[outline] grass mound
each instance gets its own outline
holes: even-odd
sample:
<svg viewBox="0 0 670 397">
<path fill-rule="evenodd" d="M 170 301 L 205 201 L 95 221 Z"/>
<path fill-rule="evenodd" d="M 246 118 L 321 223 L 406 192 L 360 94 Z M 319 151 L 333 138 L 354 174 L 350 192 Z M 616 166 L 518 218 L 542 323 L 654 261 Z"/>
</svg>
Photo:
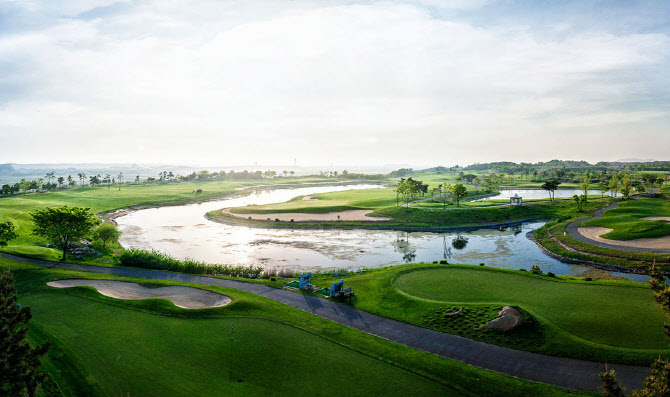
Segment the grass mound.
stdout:
<svg viewBox="0 0 670 397">
<path fill-rule="evenodd" d="M 423 326 L 432 329 L 473 339 L 481 340 L 486 342 L 515 348 L 528 350 L 541 347 L 545 342 L 545 337 L 543 328 L 539 322 L 527 312 L 520 308 L 518 309 L 524 317 L 524 323 L 513 330 L 504 331 L 479 328 L 497 317 L 501 306 L 476 306 L 441 306 L 425 315 L 422 320 Z M 445 316 L 445 313 L 459 310 L 460 308 L 464 308 L 459 314 L 452 316 Z"/>
</svg>

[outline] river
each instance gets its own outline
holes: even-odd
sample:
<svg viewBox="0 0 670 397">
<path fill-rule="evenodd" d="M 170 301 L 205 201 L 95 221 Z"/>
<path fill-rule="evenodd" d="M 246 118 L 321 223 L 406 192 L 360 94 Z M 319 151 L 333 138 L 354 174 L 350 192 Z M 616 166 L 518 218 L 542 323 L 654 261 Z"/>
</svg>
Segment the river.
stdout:
<svg viewBox="0 0 670 397">
<path fill-rule="evenodd" d="M 338 269 L 356 269 L 387 266 L 410 262 L 445 260 L 450 263 L 483 264 L 488 266 L 515 269 L 539 266 L 543 271 L 563 275 L 582 275 L 592 267 L 563 263 L 544 254 L 537 245 L 526 237 L 526 233 L 541 226 L 541 222 L 528 223 L 503 231 L 488 229 L 459 233 L 405 232 L 381 230 L 336 230 L 267 229 L 217 223 L 207 220 L 204 216 L 206 212 L 226 207 L 283 202 L 297 196 L 354 189 L 381 188 L 376 185 L 343 185 L 270 190 L 255 190 L 238 197 L 194 204 L 145 209 L 132 212 L 115 219 L 122 233 L 121 243 L 125 248 L 155 249 L 181 259 L 188 258 L 213 263 L 251 265 L 299 270 Z M 639 281 L 645 281 L 647 276 L 631 274 L 612 273 Z"/>
</svg>

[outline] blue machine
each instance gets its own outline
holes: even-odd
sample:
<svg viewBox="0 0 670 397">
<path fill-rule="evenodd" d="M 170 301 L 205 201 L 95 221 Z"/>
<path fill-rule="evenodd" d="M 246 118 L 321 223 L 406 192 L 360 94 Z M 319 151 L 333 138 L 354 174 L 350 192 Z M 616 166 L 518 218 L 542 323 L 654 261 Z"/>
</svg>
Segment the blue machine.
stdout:
<svg viewBox="0 0 670 397">
<path fill-rule="evenodd" d="M 310 272 L 311 273 L 307 273 L 300 275 L 299 288 L 302 289 L 310 288 L 312 286 L 311 281 L 312 283 L 312 273 Z"/>
<path fill-rule="evenodd" d="M 331 297 L 331 298 L 335 296 L 343 290 L 343 280 L 342 278 L 339 282 L 335 282 L 331 283 L 329 296 Z"/>
</svg>

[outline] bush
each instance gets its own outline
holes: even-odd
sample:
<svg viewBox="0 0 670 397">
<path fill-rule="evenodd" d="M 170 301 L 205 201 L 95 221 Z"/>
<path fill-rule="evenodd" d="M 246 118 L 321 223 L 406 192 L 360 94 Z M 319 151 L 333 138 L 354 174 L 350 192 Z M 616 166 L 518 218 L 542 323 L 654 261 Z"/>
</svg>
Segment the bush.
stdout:
<svg viewBox="0 0 670 397">
<path fill-rule="evenodd" d="M 485 266 L 485 262 L 484 264 L 483 262 L 478 265 L 480 266 Z"/>
<path fill-rule="evenodd" d="M 210 264 L 189 259 L 181 261 L 161 252 L 155 250 L 149 251 L 141 250 L 132 248 L 123 252 L 120 257 L 120 263 L 125 266 L 164 270 L 184 273 L 212 275 L 222 275 L 249 278 L 258 278 L 263 272 L 263 268 L 258 266 L 253 266 Z"/>
<path fill-rule="evenodd" d="M 586 281 L 592 281 L 592 278 L 591 277 L 587 277 L 583 279 Z"/>
<path fill-rule="evenodd" d="M 523 268 L 520 268 L 519 271 L 526 272 L 527 270 Z"/>
<path fill-rule="evenodd" d="M 443 264 L 448 264 L 448 261 L 446 260 L 440 260 L 440 262 L 438 263 Z"/>
<path fill-rule="evenodd" d="M 549 277 L 556 277 L 556 275 L 552 272 L 548 272 L 547 275 Z"/>
<path fill-rule="evenodd" d="M 542 274 L 542 271 L 539 266 L 535 265 L 534 264 L 531 268 L 530 272 L 534 274 Z"/>
</svg>

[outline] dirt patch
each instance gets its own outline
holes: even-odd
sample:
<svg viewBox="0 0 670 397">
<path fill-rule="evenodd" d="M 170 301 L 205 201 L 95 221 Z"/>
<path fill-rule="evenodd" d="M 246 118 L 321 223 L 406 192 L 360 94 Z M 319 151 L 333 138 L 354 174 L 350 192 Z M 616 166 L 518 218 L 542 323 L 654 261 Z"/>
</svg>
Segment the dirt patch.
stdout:
<svg viewBox="0 0 670 397">
<path fill-rule="evenodd" d="M 589 239 L 603 243 L 625 247 L 641 248 L 645 249 L 670 249 L 670 236 L 666 236 L 658 238 L 644 238 L 625 241 L 607 239 L 599 236 L 610 232 L 614 229 L 599 227 L 593 227 L 578 227 L 578 233 Z"/>
<path fill-rule="evenodd" d="M 86 286 L 95 288 L 102 294 L 116 299 L 133 300 L 162 298 L 170 300 L 178 307 L 190 309 L 199 309 L 226 306 L 232 300 L 227 296 L 213 292 L 191 287 L 175 286 L 152 288 L 145 287 L 135 283 L 113 280 L 68 279 L 48 282 L 47 285 L 58 288 L 64 288 L 82 286 Z"/>
<path fill-rule="evenodd" d="M 333 212 L 322 214 L 294 213 L 279 213 L 257 214 L 241 214 L 231 213 L 230 208 L 226 208 L 221 211 L 227 215 L 242 219 L 247 219 L 250 217 L 254 220 L 267 220 L 268 218 L 272 221 L 278 219 L 281 221 L 291 221 L 292 218 L 295 222 L 308 221 L 385 221 L 390 220 L 390 218 L 384 217 L 371 217 L 366 216 L 374 211 L 370 210 L 352 210 Z"/>
</svg>

